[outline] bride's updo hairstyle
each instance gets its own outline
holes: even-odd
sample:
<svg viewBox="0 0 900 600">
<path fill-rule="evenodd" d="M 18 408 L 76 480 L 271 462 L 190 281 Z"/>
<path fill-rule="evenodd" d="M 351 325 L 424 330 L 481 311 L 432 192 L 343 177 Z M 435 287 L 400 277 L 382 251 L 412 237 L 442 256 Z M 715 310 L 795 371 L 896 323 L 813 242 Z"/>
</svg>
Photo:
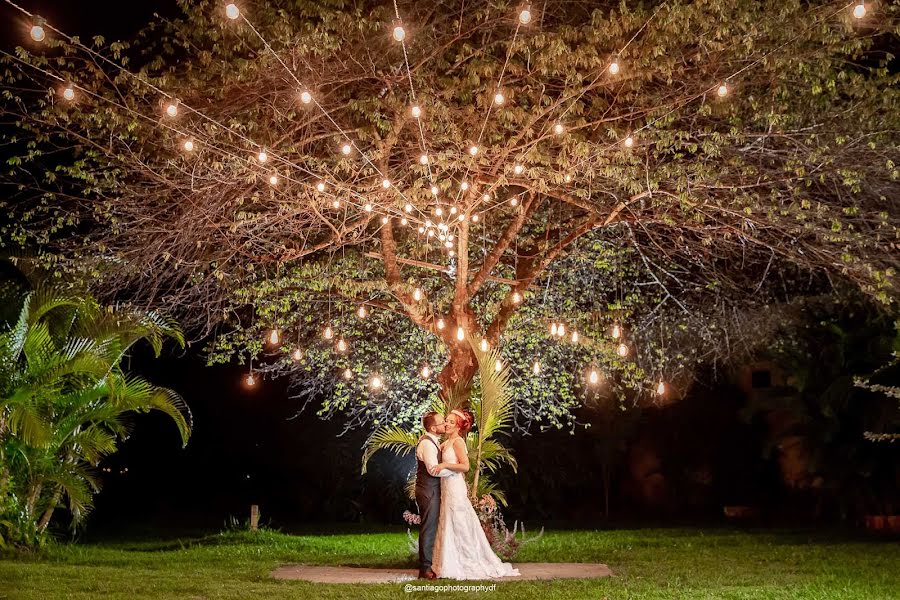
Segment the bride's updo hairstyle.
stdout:
<svg viewBox="0 0 900 600">
<path fill-rule="evenodd" d="M 450 413 L 457 417 L 457 424 L 460 436 L 465 436 L 471 428 L 473 423 L 473 418 L 471 414 L 462 410 L 455 409 Z"/>
</svg>

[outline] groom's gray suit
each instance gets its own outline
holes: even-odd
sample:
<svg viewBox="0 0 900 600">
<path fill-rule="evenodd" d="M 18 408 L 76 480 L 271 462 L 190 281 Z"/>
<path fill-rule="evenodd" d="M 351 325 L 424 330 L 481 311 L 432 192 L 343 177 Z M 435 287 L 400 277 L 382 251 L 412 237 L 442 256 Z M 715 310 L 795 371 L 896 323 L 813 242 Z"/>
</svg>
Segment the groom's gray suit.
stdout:
<svg viewBox="0 0 900 600">
<path fill-rule="evenodd" d="M 445 469 L 440 472 L 438 477 L 431 475 L 428 469 L 441 461 L 441 452 L 437 436 L 433 434 L 425 434 L 419 440 L 416 451 L 417 463 L 415 490 L 416 501 L 420 517 L 419 548 L 419 566 L 420 574 L 424 574 L 432 568 L 433 551 L 437 530 L 440 508 L 440 476 L 445 476 L 453 473 Z M 436 462 L 431 463 L 432 453 L 436 449 Z"/>
</svg>

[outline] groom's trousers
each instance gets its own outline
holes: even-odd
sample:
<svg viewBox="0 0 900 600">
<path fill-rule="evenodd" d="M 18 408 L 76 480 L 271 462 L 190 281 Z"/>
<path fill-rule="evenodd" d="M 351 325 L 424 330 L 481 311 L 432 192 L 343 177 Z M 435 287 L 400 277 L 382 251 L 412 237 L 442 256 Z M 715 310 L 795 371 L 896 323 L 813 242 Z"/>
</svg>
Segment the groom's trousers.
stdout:
<svg viewBox="0 0 900 600">
<path fill-rule="evenodd" d="M 433 550 L 437 531 L 440 508 L 440 482 L 438 478 L 429 477 L 423 482 L 417 481 L 415 489 L 416 501 L 420 517 L 419 548 L 419 568 L 422 573 L 432 568 Z"/>
</svg>

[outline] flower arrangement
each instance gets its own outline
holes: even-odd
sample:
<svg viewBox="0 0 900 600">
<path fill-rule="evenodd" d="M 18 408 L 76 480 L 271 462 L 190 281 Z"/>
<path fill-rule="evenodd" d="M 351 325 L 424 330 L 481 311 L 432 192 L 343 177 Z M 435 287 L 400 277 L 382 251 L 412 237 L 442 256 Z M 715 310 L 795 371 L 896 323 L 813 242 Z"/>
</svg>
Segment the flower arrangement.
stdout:
<svg viewBox="0 0 900 600">
<path fill-rule="evenodd" d="M 514 559 L 521 547 L 528 543 L 536 541 L 542 537 L 544 532 L 543 527 L 539 534 L 530 538 L 526 537 L 524 524 L 521 525 L 521 538 L 516 536 L 520 528 L 518 521 L 514 522 L 513 531 L 509 531 L 502 514 L 492 496 L 485 494 L 473 502 L 473 506 L 478 516 L 486 536 L 494 552 L 505 561 L 510 561 Z"/>
<path fill-rule="evenodd" d="M 410 526 L 415 525 L 421 525 L 421 519 L 420 515 L 413 513 L 407 509 L 402 515 L 405 522 Z"/>
</svg>

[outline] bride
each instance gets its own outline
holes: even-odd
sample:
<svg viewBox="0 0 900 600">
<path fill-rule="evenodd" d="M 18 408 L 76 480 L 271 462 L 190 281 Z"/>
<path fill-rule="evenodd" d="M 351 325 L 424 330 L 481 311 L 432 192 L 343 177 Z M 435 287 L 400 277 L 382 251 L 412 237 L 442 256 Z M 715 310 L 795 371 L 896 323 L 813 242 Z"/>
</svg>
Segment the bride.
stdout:
<svg viewBox="0 0 900 600">
<path fill-rule="evenodd" d="M 438 577 L 457 579 L 485 579 L 521 575 L 510 563 L 505 563 L 493 552 L 469 498 L 464 473 L 469 470 L 469 461 L 463 437 L 472 426 L 472 418 L 461 410 L 454 410 L 448 415 L 445 425 L 446 440 L 441 447 L 441 462 L 430 471 L 434 474 L 445 468 L 454 471 L 452 475 L 441 478 L 441 499 L 437 535 L 434 546 L 433 570 Z"/>
</svg>

